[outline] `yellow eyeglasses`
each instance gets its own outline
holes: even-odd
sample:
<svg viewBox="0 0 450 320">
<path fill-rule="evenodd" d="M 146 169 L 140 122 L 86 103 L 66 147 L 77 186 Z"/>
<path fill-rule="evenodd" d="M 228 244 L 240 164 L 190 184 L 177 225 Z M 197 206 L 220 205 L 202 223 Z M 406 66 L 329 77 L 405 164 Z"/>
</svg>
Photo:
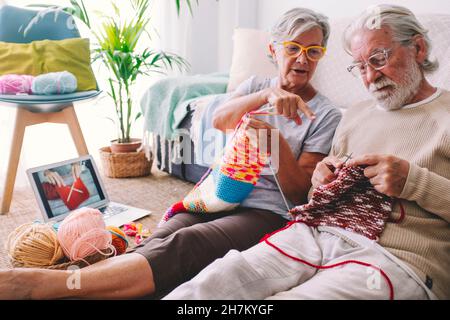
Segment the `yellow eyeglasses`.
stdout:
<svg viewBox="0 0 450 320">
<path fill-rule="evenodd" d="M 294 57 L 296 58 L 300 56 L 304 51 L 308 59 L 312 61 L 317 61 L 321 59 L 325 54 L 326 48 L 322 46 L 313 46 L 305 47 L 295 42 L 289 41 L 285 41 L 281 43 L 275 42 L 273 43 L 283 46 L 285 54 L 290 57 Z"/>
</svg>

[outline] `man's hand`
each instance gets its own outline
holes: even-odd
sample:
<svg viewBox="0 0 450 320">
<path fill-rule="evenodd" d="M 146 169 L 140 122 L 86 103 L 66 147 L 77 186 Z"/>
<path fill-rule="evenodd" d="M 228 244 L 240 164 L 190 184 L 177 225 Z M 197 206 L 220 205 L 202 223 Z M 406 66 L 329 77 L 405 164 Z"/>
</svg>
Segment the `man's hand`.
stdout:
<svg viewBox="0 0 450 320">
<path fill-rule="evenodd" d="M 364 171 L 364 175 L 369 178 L 371 183 L 377 191 L 391 197 L 398 197 L 402 193 L 409 171 L 409 162 L 391 155 L 366 154 L 366 155 L 359 156 L 352 159 L 347 162 L 347 166 L 367 165 Z"/>
<path fill-rule="evenodd" d="M 311 180 L 312 182 L 312 186 L 315 188 L 319 187 L 319 186 L 327 184 L 333 181 L 337 178 L 336 174 L 333 172 L 337 169 L 343 166 L 343 161 L 336 157 L 326 157 L 320 162 L 318 162 L 315 169 Z"/>
</svg>

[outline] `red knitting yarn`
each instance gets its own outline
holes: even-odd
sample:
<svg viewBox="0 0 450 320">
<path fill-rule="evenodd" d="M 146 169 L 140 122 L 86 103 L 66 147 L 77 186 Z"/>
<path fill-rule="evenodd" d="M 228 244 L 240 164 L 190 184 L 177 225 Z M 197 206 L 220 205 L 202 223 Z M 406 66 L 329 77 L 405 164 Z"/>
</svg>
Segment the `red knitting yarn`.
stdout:
<svg viewBox="0 0 450 320">
<path fill-rule="evenodd" d="M 339 227 L 362 235 L 373 240 L 378 240 L 384 228 L 387 219 L 392 211 L 392 207 L 393 199 L 375 190 L 368 178 L 364 176 L 364 167 L 360 166 L 354 167 L 343 167 L 338 173 L 337 179 L 326 185 L 320 186 L 315 189 L 308 204 L 298 206 L 290 210 L 290 213 L 294 215 L 295 219 L 311 226 L 330 226 Z"/>
<path fill-rule="evenodd" d="M 389 289 L 389 299 L 394 301 L 394 288 L 392 282 L 387 274 L 380 268 L 371 264 L 362 261 L 354 260 L 348 260 L 342 261 L 338 263 L 330 265 L 317 265 L 289 254 L 274 244 L 269 240 L 271 236 L 290 227 L 291 226 L 296 223 L 303 223 L 300 221 L 291 221 L 284 227 L 278 230 L 274 231 L 274 232 L 263 237 L 260 242 L 264 242 L 285 256 L 300 263 L 304 264 L 317 269 L 331 269 L 340 266 L 348 264 L 356 264 L 364 266 L 369 267 L 380 272 L 387 284 Z"/>
<path fill-rule="evenodd" d="M 115 248 L 116 250 L 116 254 L 119 255 L 124 254 L 126 251 L 128 246 L 128 242 L 125 234 L 120 228 L 113 226 L 107 226 L 107 230 L 111 233 L 112 237 L 112 244 Z"/>
</svg>

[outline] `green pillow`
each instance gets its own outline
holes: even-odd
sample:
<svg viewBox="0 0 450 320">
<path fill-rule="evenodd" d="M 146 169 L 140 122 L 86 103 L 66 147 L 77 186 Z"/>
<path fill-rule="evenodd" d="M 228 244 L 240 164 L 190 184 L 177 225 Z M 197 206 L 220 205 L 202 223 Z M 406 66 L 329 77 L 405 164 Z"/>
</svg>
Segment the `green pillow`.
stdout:
<svg viewBox="0 0 450 320">
<path fill-rule="evenodd" d="M 11 74 L 23 74 L 36 76 L 42 74 L 53 72 L 68 71 L 75 75 L 77 79 L 78 85 L 77 91 L 82 91 L 97 90 L 97 86 L 94 74 L 91 67 L 89 39 L 79 38 L 72 38 L 58 41 L 49 40 L 35 41 L 27 44 L 0 42 L 0 75 Z"/>
</svg>

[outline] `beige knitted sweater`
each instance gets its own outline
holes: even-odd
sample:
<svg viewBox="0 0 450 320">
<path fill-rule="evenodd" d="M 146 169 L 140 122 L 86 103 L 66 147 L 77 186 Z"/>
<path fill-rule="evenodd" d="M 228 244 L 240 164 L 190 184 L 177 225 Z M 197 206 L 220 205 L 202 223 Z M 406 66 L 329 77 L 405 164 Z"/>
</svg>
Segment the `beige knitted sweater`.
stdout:
<svg viewBox="0 0 450 320">
<path fill-rule="evenodd" d="M 408 106 L 396 111 L 384 111 L 372 101 L 361 103 L 347 110 L 337 129 L 332 146 L 331 155 L 342 157 L 346 154 L 360 155 L 365 154 L 390 154 L 410 161 L 410 168 L 406 183 L 400 197 L 407 216 L 398 224 L 388 222 L 380 238 L 379 244 L 410 266 L 439 299 L 450 299 L 450 98 L 450 92 L 443 90 L 441 94 L 430 101 L 414 106 Z M 392 218 L 397 220 L 400 216 L 398 203 L 394 208 Z"/>
</svg>

